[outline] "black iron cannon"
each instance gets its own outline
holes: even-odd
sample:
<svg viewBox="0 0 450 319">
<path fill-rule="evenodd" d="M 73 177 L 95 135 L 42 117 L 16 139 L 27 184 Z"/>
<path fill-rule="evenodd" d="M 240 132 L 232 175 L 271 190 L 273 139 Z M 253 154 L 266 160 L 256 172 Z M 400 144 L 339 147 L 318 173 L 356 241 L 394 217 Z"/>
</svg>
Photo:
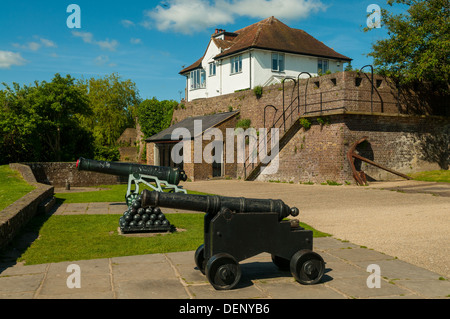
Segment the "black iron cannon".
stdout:
<svg viewBox="0 0 450 319">
<path fill-rule="evenodd" d="M 128 206 L 130 206 L 132 202 L 139 194 L 139 184 L 142 183 L 157 191 L 161 191 L 168 188 L 176 192 L 181 192 L 186 193 L 186 191 L 179 186 L 180 181 L 186 181 L 187 177 L 184 171 L 177 168 L 158 166 L 144 165 L 131 163 L 100 161 L 89 159 L 81 158 L 77 159 L 76 168 L 79 170 L 91 171 L 113 175 L 122 176 L 128 176 L 128 186 L 125 198 Z M 135 186 L 135 190 L 132 189 L 132 182 Z"/>
<path fill-rule="evenodd" d="M 281 269 L 289 269 L 294 277 L 299 283 L 307 285 L 319 283 L 324 273 L 325 264 L 321 256 L 312 251 L 313 243 L 313 235 L 312 231 L 304 229 L 292 220 L 286 219 L 289 215 L 297 216 L 299 212 L 297 208 L 290 208 L 282 200 L 262 199 L 254 199 L 231 197 L 169 193 L 151 192 L 144 190 L 141 194 L 141 203 L 142 207 L 153 206 L 199 211 L 206 213 L 204 219 L 204 244 L 200 245 L 195 253 L 195 262 L 198 268 L 207 278 L 214 288 L 221 290 L 233 289 L 240 282 L 241 274 L 239 262 L 263 252 L 271 253 L 273 262 Z"/>
</svg>

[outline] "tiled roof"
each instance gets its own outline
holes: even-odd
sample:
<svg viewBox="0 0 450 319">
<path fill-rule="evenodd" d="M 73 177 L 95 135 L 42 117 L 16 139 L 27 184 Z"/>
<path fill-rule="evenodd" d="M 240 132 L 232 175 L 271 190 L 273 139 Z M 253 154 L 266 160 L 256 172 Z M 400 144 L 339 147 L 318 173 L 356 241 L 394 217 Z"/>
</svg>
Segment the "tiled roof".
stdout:
<svg viewBox="0 0 450 319">
<path fill-rule="evenodd" d="M 172 135 L 173 131 L 177 128 L 183 128 L 187 129 L 190 133 L 192 139 L 194 138 L 195 128 L 194 121 L 198 120 L 202 120 L 202 133 L 208 129 L 217 125 L 234 116 L 240 112 L 238 111 L 231 111 L 233 112 L 228 112 L 202 116 L 190 117 L 185 119 L 180 122 L 175 124 L 164 130 L 146 139 L 146 142 L 165 142 L 172 141 Z"/>
<path fill-rule="evenodd" d="M 234 54 L 253 48 L 264 49 L 278 51 L 289 53 L 337 59 L 345 61 L 351 61 L 352 59 L 336 52 L 331 48 L 307 33 L 303 30 L 291 28 L 274 17 L 271 17 L 236 31 L 234 33 L 239 34 L 231 41 L 222 40 L 211 37 L 216 45 L 224 51 L 216 56 L 215 59 L 219 59 Z M 179 73 L 183 73 L 201 66 L 202 57 L 199 61 L 184 69 Z"/>
</svg>

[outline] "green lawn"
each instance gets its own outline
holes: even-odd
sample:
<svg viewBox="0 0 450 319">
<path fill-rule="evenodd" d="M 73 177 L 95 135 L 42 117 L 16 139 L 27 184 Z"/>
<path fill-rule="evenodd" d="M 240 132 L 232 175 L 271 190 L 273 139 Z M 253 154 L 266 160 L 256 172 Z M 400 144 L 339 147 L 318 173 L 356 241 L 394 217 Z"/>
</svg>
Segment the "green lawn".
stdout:
<svg viewBox="0 0 450 319">
<path fill-rule="evenodd" d="M 31 191 L 36 187 L 28 184 L 22 177 L 20 173 L 14 170 L 10 169 L 9 165 L 0 165 L 0 211 L 5 208 Z"/>
<path fill-rule="evenodd" d="M 24 261 L 26 265 L 67 261 L 71 261 L 148 254 L 196 250 L 203 241 L 204 234 L 203 225 L 204 213 L 194 214 L 168 214 L 167 218 L 171 224 L 183 231 L 149 237 L 129 237 L 118 234 L 118 223 L 120 215 L 69 215 L 65 216 L 57 215 L 49 217 L 42 216 L 36 217 L 26 226 L 26 231 L 39 232 L 39 236 L 22 255 L 18 261 Z M 313 230 L 314 237 L 330 236 L 317 231 L 301 223 L 302 227 Z"/>
<path fill-rule="evenodd" d="M 445 182 L 450 183 L 450 170 L 436 170 L 434 171 L 430 171 L 422 172 L 411 174 L 411 177 L 415 180 L 423 181 L 438 182 Z"/>
<path fill-rule="evenodd" d="M 18 260 L 23 261 L 28 265 L 55 262 L 81 260 L 122 256 L 149 254 L 194 250 L 203 242 L 203 214 L 171 214 L 167 217 L 174 227 L 185 229 L 186 231 L 170 233 L 165 235 L 159 235 L 152 237 L 131 237 L 123 236 L 118 233 L 118 223 L 120 215 L 86 215 L 52 216 L 47 220 L 43 217 L 37 217 L 28 226 L 28 230 L 39 231 L 39 236 Z"/>
</svg>

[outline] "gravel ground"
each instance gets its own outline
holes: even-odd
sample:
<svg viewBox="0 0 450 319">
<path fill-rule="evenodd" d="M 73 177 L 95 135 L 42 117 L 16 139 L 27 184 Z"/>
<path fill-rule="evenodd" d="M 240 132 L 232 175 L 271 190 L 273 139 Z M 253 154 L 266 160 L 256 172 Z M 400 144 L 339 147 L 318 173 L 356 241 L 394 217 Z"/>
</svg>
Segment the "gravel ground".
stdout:
<svg viewBox="0 0 450 319">
<path fill-rule="evenodd" d="M 367 187 L 350 186 L 306 185 L 280 183 L 248 182 L 229 180 L 213 180 L 185 183 L 184 188 L 227 196 L 241 196 L 251 198 L 265 198 L 282 199 L 286 204 L 299 208 L 300 212 L 298 219 L 321 231 L 331 234 L 336 238 L 354 243 L 393 256 L 417 266 L 436 272 L 450 279 L 450 199 L 449 194 L 450 184 L 441 184 L 411 181 L 377 182 Z"/>
</svg>

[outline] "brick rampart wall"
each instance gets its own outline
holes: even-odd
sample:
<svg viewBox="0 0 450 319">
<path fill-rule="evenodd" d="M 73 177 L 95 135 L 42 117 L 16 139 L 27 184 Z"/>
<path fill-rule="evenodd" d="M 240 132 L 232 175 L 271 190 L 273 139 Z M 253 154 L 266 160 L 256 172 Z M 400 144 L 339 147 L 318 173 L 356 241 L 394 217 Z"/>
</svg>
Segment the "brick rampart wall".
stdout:
<svg viewBox="0 0 450 319">
<path fill-rule="evenodd" d="M 287 130 L 292 124 L 296 132 L 281 151 L 278 174 L 257 177 L 262 180 L 299 181 L 323 182 L 331 179 L 339 182 L 353 181 L 352 173 L 346 157 L 348 149 L 352 143 L 364 136 L 368 136 L 367 149 L 358 148 L 364 156 L 382 165 L 404 173 L 434 169 L 445 168 L 448 163 L 448 155 L 442 145 L 448 145 L 450 133 L 449 117 L 430 116 L 431 107 L 421 107 L 421 102 L 413 92 L 405 99 L 404 90 L 400 93 L 394 83 L 390 80 L 375 74 L 373 92 L 369 74 L 354 72 L 342 72 L 313 78 L 300 80 L 298 85 L 287 79 L 284 84 L 273 85 L 263 88 L 263 95 L 258 100 L 252 90 L 243 91 L 206 99 L 200 99 L 179 105 L 174 112 L 172 122 L 176 123 L 188 117 L 240 110 L 239 119 L 251 119 L 251 126 L 258 129 L 264 127 L 269 128 L 282 114 L 284 99 L 284 108 L 292 112 L 292 117 L 288 117 Z M 397 176 L 364 163 L 357 163 L 358 167 L 366 172 L 369 178 L 380 179 L 398 178 Z M 304 130 L 296 120 L 300 117 L 307 117 L 313 124 L 309 130 Z M 236 169 L 236 177 L 244 177 L 242 164 L 237 164 Z M 317 120 L 318 116 L 327 118 L 328 124 L 320 125 Z M 198 174 L 192 169 L 193 179 L 204 178 L 203 174 Z M 153 160 L 152 151 L 147 148 L 149 162 Z"/>
</svg>

